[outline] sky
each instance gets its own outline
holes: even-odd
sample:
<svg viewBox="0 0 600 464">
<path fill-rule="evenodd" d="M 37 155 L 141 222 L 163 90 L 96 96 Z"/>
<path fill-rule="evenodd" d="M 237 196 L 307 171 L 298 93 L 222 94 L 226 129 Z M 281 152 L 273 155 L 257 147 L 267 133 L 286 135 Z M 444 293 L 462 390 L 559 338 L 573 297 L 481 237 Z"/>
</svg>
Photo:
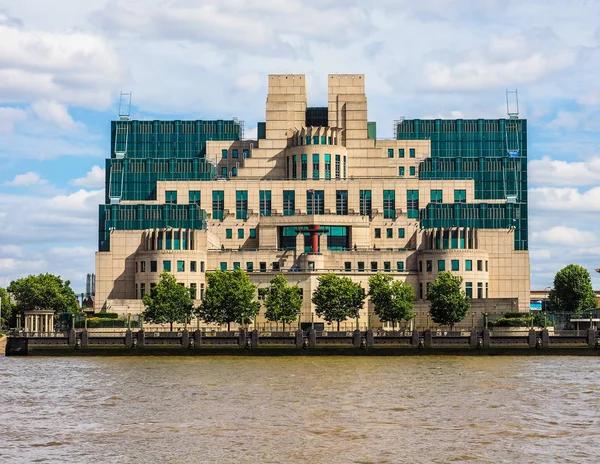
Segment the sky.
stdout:
<svg viewBox="0 0 600 464">
<path fill-rule="evenodd" d="M 86 274 L 94 271 L 94 256 L 97 246 L 98 204 L 103 201 L 104 159 L 110 155 L 109 123 L 117 117 L 120 91 L 132 92 L 132 117 L 144 119 L 215 119 L 236 117 L 245 121 L 247 138 L 256 134 L 256 121 L 264 121 L 268 74 L 306 73 L 310 106 L 327 106 L 327 73 L 365 73 L 370 121 L 377 121 L 378 138 L 392 138 L 395 118 L 506 118 L 506 90 L 518 90 L 520 115 L 529 120 L 529 235 L 532 289 L 551 287 L 556 271 L 573 262 L 589 269 L 595 290 L 600 286 L 600 224 L 600 0 L 369 0 L 237 0 L 0 0 L 0 267 L 0 287 L 29 274 L 51 272 L 71 281 L 76 293 L 84 291 Z"/>
</svg>

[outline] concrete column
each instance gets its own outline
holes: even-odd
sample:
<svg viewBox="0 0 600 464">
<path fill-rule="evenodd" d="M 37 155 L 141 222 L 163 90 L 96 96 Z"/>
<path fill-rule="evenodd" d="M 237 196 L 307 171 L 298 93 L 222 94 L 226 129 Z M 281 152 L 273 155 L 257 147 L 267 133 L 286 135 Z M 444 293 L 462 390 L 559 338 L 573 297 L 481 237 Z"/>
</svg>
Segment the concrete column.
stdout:
<svg viewBox="0 0 600 464">
<path fill-rule="evenodd" d="M 587 332 L 587 343 L 589 347 L 593 347 L 595 345 L 595 341 L 597 337 L 597 331 L 590 328 Z"/>
<path fill-rule="evenodd" d="M 532 328 L 529 332 L 528 337 L 528 342 L 529 348 L 535 348 L 536 346 L 536 331 L 533 329 Z"/>
<path fill-rule="evenodd" d="M 139 347 L 144 347 L 145 345 L 145 333 L 143 330 L 139 330 L 137 333 L 138 348 Z"/>
<path fill-rule="evenodd" d="M 366 337 L 367 347 L 373 347 L 374 345 L 374 334 L 372 329 L 368 329 L 366 333 Z"/>
<path fill-rule="evenodd" d="M 361 339 L 361 333 L 359 330 L 355 330 L 353 333 L 353 346 L 356 347 L 360 347 Z"/>
<path fill-rule="evenodd" d="M 128 348 L 132 348 L 133 344 L 133 339 L 131 330 L 128 329 L 126 332 L 125 337 L 125 347 Z"/>
<path fill-rule="evenodd" d="M 297 348 L 302 348 L 303 342 L 303 333 L 301 330 L 297 330 L 295 333 L 295 343 Z"/>
<path fill-rule="evenodd" d="M 87 330 L 83 330 L 81 333 L 81 344 L 83 348 L 87 347 L 89 343 L 89 337 L 88 332 Z"/>
<path fill-rule="evenodd" d="M 470 341 L 469 342 L 471 347 L 476 347 L 477 343 L 477 335 L 478 335 L 476 330 L 471 330 L 470 339 Z"/>
<path fill-rule="evenodd" d="M 259 343 L 259 339 L 258 332 L 256 329 L 251 332 L 251 339 L 252 345 L 253 347 L 257 347 Z"/>
<path fill-rule="evenodd" d="M 548 329 L 544 328 L 542 331 L 541 335 L 542 341 L 542 348 L 548 348 L 549 346 L 549 334 Z"/>
<path fill-rule="evenodd" d="M 429 329 L 424 332 L 424 346 L 429 348 L 432 347 L 432 333 Z"/>
<path fill-rule="evenodd" d="M 69 332 L 68 337 L 68 345 L 74 347 L 76 342 L 76 331 L 73 329 L 72 328 Z"/>
<path fill-rule="evenodd" d="M 238 343 L 240 347 L 244 347 L 246 342 L 246 334 L 244 329 L 240 329 L 238 339 Z"/>
<path fill-rule="evenodd" d="M 198 349 L 201 345 L 202 341 L 202 334 L 200 330 L 196 330 L 194 333 L 194 337 L 195 345 Z"/>
<path fill-rule="evenodd" d="M 489 329 L 484 329 L 482 336 L 484 349 L 485 348 L 489 348 L 490 346 L 490 333 Z"/>
<path fill-rule="evenodd" d="M 411 340 L 411 345 L 414 346 L 418 346 L 419 340 L 419 331 L 415 329 L 412 331 Z"/>
<path fill-rule="evenodd" d="M 54 314 L 51 314 L 50 317 L 50 324 L 49 331 L 54 332 Z"/>
<path fill-rule="evenodd" d="M 309 341 L 309 348 L 315 348 L 316 346 L 316 334 L 315 330 L 311 328 L 309 331 L 308 335 Z"/>
<path fill-rule="evenodd" d="M 182 347 L 187 348 L 189 345 L 189 332 L 186 330 L 185 329 L 182 333 L 181 342 Z"/>
</svg>

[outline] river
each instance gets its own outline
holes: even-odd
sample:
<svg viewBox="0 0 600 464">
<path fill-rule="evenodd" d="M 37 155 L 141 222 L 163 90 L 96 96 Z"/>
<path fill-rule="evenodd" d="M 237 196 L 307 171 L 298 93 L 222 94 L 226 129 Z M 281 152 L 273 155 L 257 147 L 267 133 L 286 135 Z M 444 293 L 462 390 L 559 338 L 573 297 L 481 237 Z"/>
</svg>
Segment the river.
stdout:
<svg viewBox="0 0 600 464">
<path fill-rule="evenodd" d="M 222 357 L 0 358 L 0 462 L 134 463 L 143 462 L 189 463 L 202 462 L 237 463 L 284 463 L 511 462 L 597 462 L 600 458 L 600 357 L 401 357 Z"/>
</svg>

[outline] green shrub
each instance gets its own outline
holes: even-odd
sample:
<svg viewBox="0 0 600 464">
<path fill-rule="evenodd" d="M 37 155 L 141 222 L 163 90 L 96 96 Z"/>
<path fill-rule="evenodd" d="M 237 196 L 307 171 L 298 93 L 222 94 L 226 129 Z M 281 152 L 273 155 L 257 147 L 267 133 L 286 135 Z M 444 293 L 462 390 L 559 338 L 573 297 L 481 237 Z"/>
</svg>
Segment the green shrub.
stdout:
<svg viewBox="0 0 600 464">
<path fill-rule="evenodd" d="M 511 312 L 507 312 L 504 314 L 504 318 L 510 319 L 513 318 L 520 318 L 527 315 L 525 314 L 520 312 L 514 311 L 509 311 Z"/>
<path fill-rule="evenodd" d="M 101 313 L 96 313 L 95 316 L 96 318 L 107 319 L 117 319 L 119 318 L 119 314 L 118 313 L 108 312 L 99 312 Z"/>
</svg>

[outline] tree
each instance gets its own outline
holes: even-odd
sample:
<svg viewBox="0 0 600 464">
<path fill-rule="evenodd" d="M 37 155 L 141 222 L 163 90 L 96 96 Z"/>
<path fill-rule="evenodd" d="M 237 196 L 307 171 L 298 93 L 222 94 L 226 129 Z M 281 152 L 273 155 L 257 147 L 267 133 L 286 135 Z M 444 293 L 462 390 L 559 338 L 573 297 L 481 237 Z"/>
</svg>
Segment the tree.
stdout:
<svg viewBox="0 0 600 464">
<path fill-rule="evenodd" d="M 231 322 L 235 322 L 243 325 L 255 317 L 260 308 L 260 304 L 255 299 L 256 285 L 252 284 L 247 274 L 239 268 L 233 271 L 217 271 L 206 274 L 207 284 L 206 296 L 198 310 L 199 317 L 208 323 L 214 322 L 220 324 L 227 323 L 229 331 Z"/>
<path fill-rule="evenodd" d="M 290 286 L 283 275 L 279 274 L 272 279 L 268 288 L 259 289 L 260 295 L 264 298 L 264 302 L 266 309 L 265 316 L 269 321 L 282 322 L 284 332 L 286 323 L 290 323 L 296 320 L 301 309 L 302 303 L 302 294 L 301 289 L 297 286 Z"/>
<path fill-rule="evenodd" d="M 160 277 L 160 282 L 152 289 L 150 294 L 145 294 L 143 298 L 143 302 L 146 308 L 142 314 L 144 321 L 151 323 L 160 324 L 169 323 L 172 332 L 174 322 L 189 324 L 194 311 L 190 290 L 184 286 L 177 283 L 176 278 L 171 274 L 164 270 Z"/>
<path fill-rule="evenodd" d="M 469 299 L 462 289 L 462 278 L 449 272 L 441 272 L 430 286 L 427 294 L 427 298 L 430 302 L 430 313 L 433 321 L 442 325 L 449 325 L 451 330 L 454 328 L 454 324 L 463 320 L 467 315 L 471 305 Z"/>
<path fill-rule="evenodd" d="M 13 319 L 13 307 L 14 305 L 8 295 L 7 291 L 3 288 L 0 287 L 0 328 L 10 325 Z"/>
<path fill-rule="evenodd" d="M 391 276 L 378 273 L 369 278 L 369 296 L 374 306 L 374 311 L 382 322 L 392 322 L 392 327 L 395 328 L 395 322 L 403 320 L 410 320 L 414 314 L 412 313 L 413 303 L 415 297 L 413 287 L 399 280 L 396 280 Z"/>
<path fill-rule="evenodd" d="M 331 273 L 318 277 L 319 284 L 317 288 L 313 293 L 312 300 L 316 308 L 316 314 L 320 317 L 329 322 L 337 321 L 337 330 L 340 331 L 340 322 L 349 318 L 356 318 L 364 304 L 365 292 L 360 283 L 356 283 L 347 277 L 341 277 Z"/>
<path fill-rule="evenodd" d="M 76 296 L 70 286 L 70 281 L 64 281 L 58 276 L 46 273 L 35 276 L 31 274 L 27 277 L 12 281 L 7 289 L 13 296 L 16 303 L 15 308 L 16 312 L 21 313 L 32 310 L 50 310 L 57 312 L 77 311 L 79 304 Z"/>
<path fill-rule="evenodd" d="M 550 291 L 549 298 L 552 309 L 572 313 L 578 313 L 583 310 L 594 309 L 597 307 L 597 301 L 592 286 L 589 272 L 580 265 L 571 264 L 558 271 L 554 279 L 554 288 Z"/>
</svg>

